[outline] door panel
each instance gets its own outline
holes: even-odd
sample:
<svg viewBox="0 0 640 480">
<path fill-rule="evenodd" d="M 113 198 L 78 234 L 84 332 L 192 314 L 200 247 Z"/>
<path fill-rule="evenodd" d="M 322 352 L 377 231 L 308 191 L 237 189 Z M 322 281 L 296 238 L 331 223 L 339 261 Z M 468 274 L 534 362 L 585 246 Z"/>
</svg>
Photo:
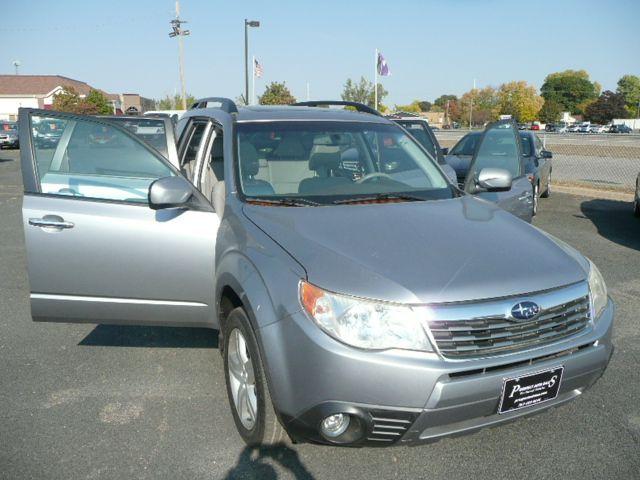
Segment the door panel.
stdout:
<svg viewBox="0 0 640 480">
<path fill-rule="evenodd" d="M 23 216 L 33 319 L 41 321 L 200 326 L 211 325 L 214 320 L 213 284 L 215 244 L 220 218 L 211 210 L 202 208 L 153 210 L 146 204 L 148 185 L 161 176 L 180 174 L 162 156 L 126 132 L 118 129 L 120 137 L 104 142 L 113 133 L 102 129 L 109 124 L 90 117 L 27 110 L 21 112 L 21 133 L 26 148 L 22 155 L 23 171 L 26 175 Z M 35 142 L 28 121 L 33 116 L 61 122 L 62 133 L 56 142 Z M 102 137 L 91 137 L 91 132 L 101 131 Z"/>
</svg>

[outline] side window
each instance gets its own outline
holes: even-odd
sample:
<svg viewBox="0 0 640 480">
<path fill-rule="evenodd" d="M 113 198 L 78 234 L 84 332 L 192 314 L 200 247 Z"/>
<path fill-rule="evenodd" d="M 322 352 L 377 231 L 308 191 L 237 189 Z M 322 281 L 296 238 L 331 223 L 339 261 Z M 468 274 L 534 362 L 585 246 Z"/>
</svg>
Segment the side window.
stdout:
<svg viewBox="0 0 640 480">
<path fill-rule="evenodd" d="M 532 149 L 531 140 L 529 136 L 527 135 L 521 135 L 521 141 L 523 152 L 524 157 L 528 157 L 532 155 Z"/>
<path fill-rule="evenodd" d="M 224 169 L 223 146 L 223 135 L 221 130 L 216 129 L 216 135 L 213 142 L 209 158 L 209 165 L 217 181 L 224 181 Z"/>
<path fill-rule="evenodd" d="M 542 150 L 544 150 L 544 147 L 539 137 L 536 134 L 535 139 L 535 144 L 536 152 L 538 156 L 542 156 L 541 155 Z"/>
<path fill-rule="evenodd" d="M 191 129 L 188 140 L 184 149 L 181 162 L 182 169 L 190 180 L 193 180 L 195 172 L 196 162 L 197 156 L 204 139 L 204 134 L 207 126 L 207 122 L 196 122 Z"/>
<path fill-rule="evenodd" d="M 37 171 L 42 192 L 49 194 L 146 203 L 149 185 L 156 179 L 174 175 L 170 167 L 136 140 L 120 129 L 105 123 L 92 121 L 88 119 L 62 119 L 54 117 L 32 116 L 31 121 Z"/>
</svg>

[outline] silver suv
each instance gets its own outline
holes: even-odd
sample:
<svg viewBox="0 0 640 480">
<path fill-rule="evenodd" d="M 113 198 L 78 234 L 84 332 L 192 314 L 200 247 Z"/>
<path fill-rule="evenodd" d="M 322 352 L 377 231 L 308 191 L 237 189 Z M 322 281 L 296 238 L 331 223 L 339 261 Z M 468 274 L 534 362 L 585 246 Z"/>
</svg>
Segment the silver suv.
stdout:
<svg viewBox="0 0 640 480">
<path fill-rule="evenodd" d="M 124 128 L 105 119 L 33 109 L 20 110 L 21 157 L 25 191 L 23 209 L 33 319 L 39 321 L 206 327 L 219 329 L 228 396 L 238 432 L 248 444 L 273 443 L 288 439 L 339 445 L 382 445 L 426 441 L 498 424 L 576 399 L 603 374 L 613 350 L 611 336 L 614 308 L 597 267 L 573 248 L 488 202 L 466 194 L 451 184 L 433 159 L 404 129 L 381 116 L 355 111 L 293 106 L 237 108 L 229 99 L 210 98 L 197 102 L 177 124 L 177 159 L 172 162 Z M 514 124 L 499 123 L 485 130 L 473 189 L 486 191 L 510 189 L 511 174 L 499 168 L 509 143 L 519 141 Z M 56 142 L 37 142 L 34 125 L 54 122 L 60 130 Z M 522 251 L 536 261 L 523 261 Z"/>
</svg>

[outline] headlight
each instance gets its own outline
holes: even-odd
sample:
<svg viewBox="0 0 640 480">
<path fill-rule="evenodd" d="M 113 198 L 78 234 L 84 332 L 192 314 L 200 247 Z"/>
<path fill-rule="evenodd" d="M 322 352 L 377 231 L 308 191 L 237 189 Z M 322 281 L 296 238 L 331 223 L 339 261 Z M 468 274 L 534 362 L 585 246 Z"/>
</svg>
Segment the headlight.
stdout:
<svg viewBox="0 0 640 480">
<path fill-rule="evenodd" d="M 589 261 L 590 266 L 589 279 L 588 279 L 593 317 L 594 321 L 596 321 L 606 306 L 608 301 L 606 284 L 600 272 L 593 262 Z"/>
<path fill-rule="evenodd" d="M 356 298 L 327 292 L 302 280 L 300 284 L 300 296 L 302 305 L 306 311 L 322 330 L 338 340 L 352 346 L 365 349 L 389 349 L 393 348 L 413 350 L 433 351 L 421 319 L 421 309 Z"/>
</svg>

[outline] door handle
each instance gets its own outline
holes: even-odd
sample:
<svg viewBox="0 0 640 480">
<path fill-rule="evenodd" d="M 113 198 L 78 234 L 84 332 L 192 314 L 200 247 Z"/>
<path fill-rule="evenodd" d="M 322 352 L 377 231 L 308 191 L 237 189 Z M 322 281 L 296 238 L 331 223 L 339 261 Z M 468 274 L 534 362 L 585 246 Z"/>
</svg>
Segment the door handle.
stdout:
<svg viewBox="0 0 640 480">
<path fill-rule="evenodd" d="M 60 217 L 56 215 L 47 215 L 42 218 L 29 218 L 28 223 L 33 226 L 53 228 L 62 229 L 69 229 L 74 227 L 74 223 L 65 221 Z"/>
</svg>

